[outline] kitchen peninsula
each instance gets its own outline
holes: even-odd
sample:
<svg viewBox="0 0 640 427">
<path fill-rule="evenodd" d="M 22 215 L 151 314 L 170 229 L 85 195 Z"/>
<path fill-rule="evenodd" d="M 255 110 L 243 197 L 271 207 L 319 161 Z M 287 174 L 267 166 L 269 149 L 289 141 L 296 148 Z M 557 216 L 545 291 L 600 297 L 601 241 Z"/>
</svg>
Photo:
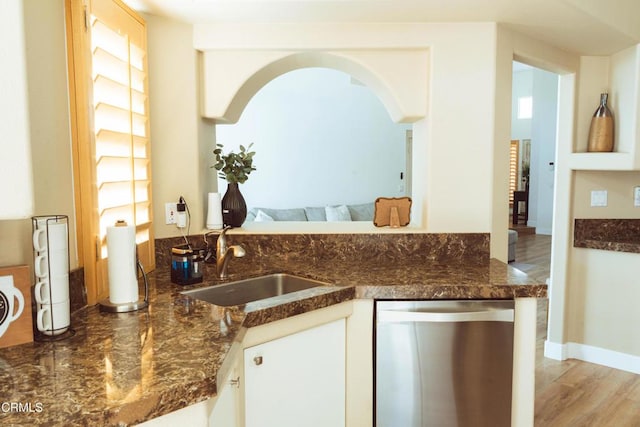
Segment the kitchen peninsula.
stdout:
<svg viewBox="0 0 640 427">
<path fill-rule="evenodd" d="M 535 311 L 518 315 L 518 301 L 533 301 L 546 297 L 546 285 L 533 281 L 520 271 L 489 257 L 489 235 L 481 233 L 464 234 L 296 235 L 232 235 L 230 240 L 247 248 L 247 258 L 232 260 L 229 266 L 230 280 L 282 272 L 323 281 L 327 285 L 233 307 L 221 307 L 186 297 L 181 291 L 216 284 L 213 266 L 206 265 L 204 284 L 183 287 L 171 283 L 167 249 L 177 243 L 173 239 L 157 240 L 158 269 L 150 274 L 150 304 L 147 310 L 132 313 L 116 314 L 100 312 L 97 306 L 87 307 L 75 313 L 71 322 L 76 335 L 57 342 L 27 344 L 0 350 L 1 401 L 28 404 L 42 411 L 0 413 L 0 425 L 130 425 L 149 420 L 215 397 L 223 386 L 231 359 L 238 356 L 237 348 L 252 329 L 277 322 L 293 323 L 302 316 L 339 306 L 350 312 L 350 304 L 357 302 L 372 306 L 374 299 L 516 299 L 516 323 L 534 334 L 515 343 L 515 358 L 533 359 L 535 335 Z M 347 359 L 352 338 L 370 345 L 373 320 L 351 324 L 347 314 Z M 371 396 L 354 397 L 353 390 L 347 390 L 347 425 L 364 425 L 356 412 L 351 412 L 350 399 L 360 399 L 371 404 Z M 359 388 L 368 394 L 371 377 Z M 372 364 L 370 352 L 368 360 L 356 361 L 365 367 Z M 372 408 L 359 409 L 370 418 Z M 347 362 L 347 378 L 353 365 Z"/>
</svg>

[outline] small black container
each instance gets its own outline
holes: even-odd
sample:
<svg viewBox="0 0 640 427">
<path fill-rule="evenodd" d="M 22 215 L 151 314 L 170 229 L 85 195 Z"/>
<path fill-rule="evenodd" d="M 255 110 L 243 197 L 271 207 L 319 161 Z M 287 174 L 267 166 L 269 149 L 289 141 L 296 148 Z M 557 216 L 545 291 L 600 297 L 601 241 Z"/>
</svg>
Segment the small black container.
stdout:
<svg viewBox="0 0 640 427">
<path fill-rule="evenodd" d="M 192 249 L 186 245 L 182 245 L 172 248 L 171 267 L 171 282 L 181 285 L 188 285 L 203 282 L 203 269 L 205 249 Z"/>
</svg>

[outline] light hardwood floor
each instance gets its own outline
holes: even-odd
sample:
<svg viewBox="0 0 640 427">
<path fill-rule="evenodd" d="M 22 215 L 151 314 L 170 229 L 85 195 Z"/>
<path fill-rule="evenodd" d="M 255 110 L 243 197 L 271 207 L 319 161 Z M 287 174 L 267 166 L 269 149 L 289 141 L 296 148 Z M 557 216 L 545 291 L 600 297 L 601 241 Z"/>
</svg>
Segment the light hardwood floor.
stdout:
<svg viewBox="0 0 640 427">
<path fill-rule="evenodd" d="M 535 426 L 581 427 L 583 426 L 640 427 L 640 375 L 572 359 L 563 361 L 544 358 L 544 342 L 546 338 L 547 300 L 540 300 L 538 307 L 538 320 L 536 366 Z M 516 262 L 509 264 L 544 282 L 549 275 L 551 236 L 520 234 L 516 248 Z"/>
</svg>

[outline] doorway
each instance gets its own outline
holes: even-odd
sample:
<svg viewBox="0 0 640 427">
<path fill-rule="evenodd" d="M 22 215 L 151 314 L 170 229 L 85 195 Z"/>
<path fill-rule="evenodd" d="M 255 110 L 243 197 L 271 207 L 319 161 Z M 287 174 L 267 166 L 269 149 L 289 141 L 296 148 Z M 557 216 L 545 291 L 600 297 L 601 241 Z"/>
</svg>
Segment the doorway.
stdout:
<svg viewBox="0 0 640 427">
<path fill-rule="evenodd" d="M 510 197 L 510 228 L 517 230 L 519 234 L 536 234 L 551 235 L 553 223 L 553 203 L 558 99 L 558 75 L 517 61 L 513 61 L 512 99 L 511 158 L 516 153 L 515 165 L 510 166 L 512 170 L 516 169 L 513 198 Z"/>
<path fill-rule="evenodd" d="M 512 160 L 517 171 L 517 192 L 521 197 L 513 197 L 510 227 L 518 232 L 515 260 L 511 265 L 540 281 L 550 282 L 551 246 L 551 236 L 553 227 L 557 124 L 559 75 L 514 60 L 513 65 L 512 94 L 512 119 L 511 138 L 517 152 L 516 159 Z M 538 339 L 545 340 L 547 335 L 548 311 L 547 300 L 540 299 L 538 303 Z M 520 216 L 520 207 L 516 204 L 524 202 L 524 215 Z"/>
</svg>

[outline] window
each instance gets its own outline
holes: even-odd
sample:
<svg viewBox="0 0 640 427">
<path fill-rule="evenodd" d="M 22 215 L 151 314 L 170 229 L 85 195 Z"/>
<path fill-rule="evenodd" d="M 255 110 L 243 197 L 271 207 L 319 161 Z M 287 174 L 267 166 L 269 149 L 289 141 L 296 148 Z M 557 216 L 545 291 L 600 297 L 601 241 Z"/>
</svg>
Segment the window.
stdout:
<svg viewBox="0 0 640 427">
<path fill-rule="evenodd" d="M 511 140 L 510 144 L 509 161 L 509 205 L 512 206 L 514 202 L 514 191 L 517 191 L 518 187 L 518 177 L 519 173 L 518 169 L 519 161 L 519 140 Z"/>
<path fill-rule="evenodd" d="M 146 53 L 146 31 L 144 21 L 119 0 L 67 0 L 67 23 L 73 130 L 74 164 L 79 172 L 75 174 L 76 200 L 80 246 L 80 263 L 85 269 L 85 280 L 89 305 L 108 296 L 106 229 L 120 219 L 136 226 L 136 240 L 138 247 L 138 257 L 147 271 L 155 267 L 151 209 L 150 144 L 149 140 Z"/>
<path fill-rule="evenodd" d="M 522 97 L 518 98 L 518 108 L 517 119 L 532 119 L 532 97 L 530 96 L 528 97 Z"/>
</svg>

